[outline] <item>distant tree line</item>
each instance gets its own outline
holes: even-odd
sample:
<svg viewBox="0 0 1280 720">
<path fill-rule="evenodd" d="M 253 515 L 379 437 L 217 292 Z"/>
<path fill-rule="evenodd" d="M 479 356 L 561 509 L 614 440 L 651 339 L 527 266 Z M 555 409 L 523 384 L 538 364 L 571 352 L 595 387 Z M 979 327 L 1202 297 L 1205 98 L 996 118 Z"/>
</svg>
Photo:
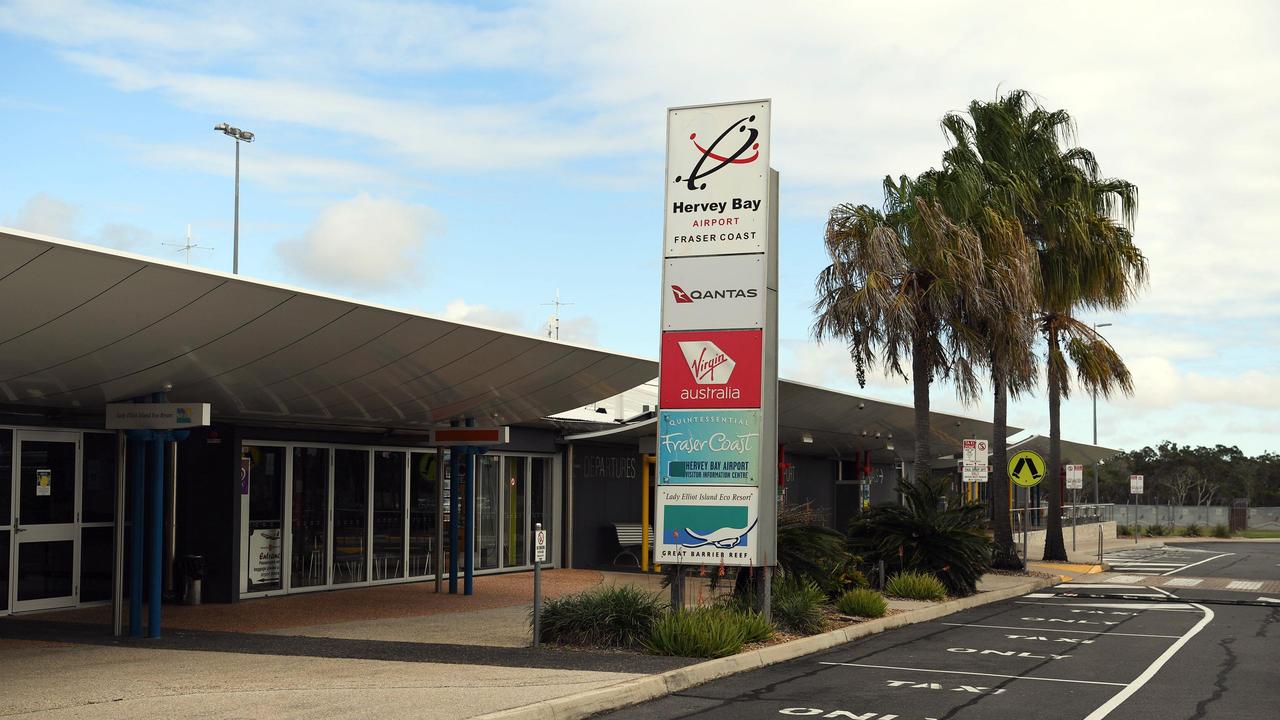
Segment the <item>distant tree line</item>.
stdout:
<svg viewBox="0 0 1280 720">
<path fill-rule="evenodd" d="M 1145 489 L 1141 504 L 1206 505 L 1228 505 L 1238 499 L 1248 499 L 1251 506 L 1280 506 L 1280 455 L 1268 452 L 1255 456 L 1248 456 L 1235 446 L 1194 447 L 1166 441 L 1154 448 L 1150 446 L 1120 454 L 1102 466 L 1099 478 L 1102 502 L 1127 503 L 1131 501 L 1129 490 L 1129 475 L 1143 474 Z"/>
</svg>

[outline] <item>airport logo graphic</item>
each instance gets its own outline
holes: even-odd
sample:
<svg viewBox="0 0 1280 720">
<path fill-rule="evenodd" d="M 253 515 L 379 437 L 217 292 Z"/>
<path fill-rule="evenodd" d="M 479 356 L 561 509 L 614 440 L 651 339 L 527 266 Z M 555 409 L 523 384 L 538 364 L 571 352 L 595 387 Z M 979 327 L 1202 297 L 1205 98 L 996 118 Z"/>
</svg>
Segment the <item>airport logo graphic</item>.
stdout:
<svg viewBox="0 0 1280 720">
<path fill-rule="evenodd" d="M 761 405 L 762 333 L 758 330 L 664 332 L 661 341 L 661 377 L 659 385 L 659 406 L 665 409 L 757 408 Z"/>
<path fill-rule="evenodd" d="M 711 341 L 679 342 L 680 348 L 689 367 L 694 380 L 698 385 L 723 385 L 728 382 L 737 363 Z"/>
<path fill-rule="evenodd" d="M 759 297 L 759 290 L 755 288 L 731 288 L 711 290 L 700 290 L 686 291 L 678 285 L 670 285 L 673 295 L 674 301 L 679 304 L 693 303 L 700 300 L 725 300 L 752 299 Z"/>
<path fill-rule="evenodd" d="M 740 165 L 754 163 L 760 156 L 759 130 L 751 125 L 756 122 L 756 115 L 752 114 L 736 120 L 720 133 L 718 137 L 705 148 L 699 143 L 696 132 L 690 133 L 689 140 L 700 154 L 690 173 L 686 176 L 680 175 L 675 178 L 674 183 L 685 183 L 688 190 L 706 190 L 707 184 L 699 181 L 730 165 Z M 728 154 L 717 154 L 716 149 L 736 129 L 739 134 L 740 147 Z M 718 163 L 708 168 L 703 168 L 709 159 Z M 748 151 L 753 151 L 750 156 L 744 157 Z"/>
<path fill-rule="evenodd" d="M 693 303 L 694 301 L 679 285 L 671 285 L 671 290 L 672 290 L 675 302 L 680 304 Z"/>
</svg>

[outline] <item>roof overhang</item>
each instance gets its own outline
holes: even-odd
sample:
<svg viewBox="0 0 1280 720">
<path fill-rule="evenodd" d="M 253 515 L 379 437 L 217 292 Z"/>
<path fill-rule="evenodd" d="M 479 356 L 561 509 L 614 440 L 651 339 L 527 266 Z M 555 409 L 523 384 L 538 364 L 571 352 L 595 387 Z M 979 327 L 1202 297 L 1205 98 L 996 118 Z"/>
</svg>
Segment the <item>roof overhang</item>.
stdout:
<svg viewBox="0 0 1280 720">
<path fill-rule="evenodd" d="M 105 403 L 147 396 L 168 387 L 171 402 L 212 402 L 215 420 L 411 430 L 465 417 L 499 425 L 534 420 L 608 397 L 655 377 L 658 366 L 651 360 L 379 306 L 289 286 L 195 268 L 0 227 L 0 345 L 0 405 L 101 415 Z"/>
</svg>

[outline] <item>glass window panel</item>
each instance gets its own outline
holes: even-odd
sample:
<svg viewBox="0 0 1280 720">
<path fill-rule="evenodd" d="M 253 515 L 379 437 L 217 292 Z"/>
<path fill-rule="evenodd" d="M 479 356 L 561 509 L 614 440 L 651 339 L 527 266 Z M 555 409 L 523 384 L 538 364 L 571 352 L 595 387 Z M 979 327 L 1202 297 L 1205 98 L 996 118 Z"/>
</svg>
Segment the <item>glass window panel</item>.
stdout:
<svg viewBox="0 0 1280 720">
<path fill-rule="evenodd" d="M 114 522 L 117 440 L 114 434 L 84 433 L 82 465 L 82 523 Z"/>
<path fill-rule="evenodd" d="M 12 444 L 13 440 L 12 430 L 0 430 L 0 528 L 9 528 L 12 520 L 11 507 Z M 8 576 L 4 573 L 0 580 L 7 583 Z M 7 550 L 7 545 L 0 546 L 0 550 Z M 5 560 L 7 568 L 7 554 Z"/>
<path fill-rule="evenodd" d="M 285 461 L 285 447 L 246 446 L 243 454 L 249 459 L 249 505 L 247 569 L 248 577 L 247 592 L 255 592 L 281 589 L 283 585 L 282 565 L 283 513 Z"/>
<path fill-rule="evenodd" d="M 329 449 L 309 447 L 293 447 L 291 545 L 291 587 L 307 587 L 325 584 L 328 564 L 328 499 Z"/>
<path fill-rule="evenodd" d="M 404 565 L 405 485 L 405 468 L 406 452 L 376 450 L 374 454 L 373 563 L 372 567 L 374 580 L 403 577 Z"/>
<path fill-rule="evenodd" d="M 362 582 L 366 579 L 368 515 L 368 452 L 364 450 L 336 449 L 334 460 L 333 583 L 344 583 Z"/>
<path fill-rule="evenodd" d="M 503 520 L 505 531 L 504 556 L 503 567 L 516 567 L 528 564 L 526 553 L 528 530 L 526 526 L 526 501 L 528 496 L 527 457 L 505 457 L 504 461 L 506 482 Z"/>
<path fill-rule="evenodd" d="M 73 576 L 74 540 L 19 543 L 17 565 L 17 600 L 21 601 L 72 596 L 73 590 Z"/>
<path fill-rule="evenodd" d="M 79 598 L 81 602 L 97 601 L 110 599 L 112 586 L 111 582 L 113 557 L 114 527 L 83 527 L 81 534 L 80 594 Z"/>
<path fill-rule="evenodd" d="M 415 452 L 410 455 L 410 489 L 409 510 L 410 514 L 409 575 L 414 577 L 434 574 L 434 552 L 436 536 L 437 506 L 437 482 L 438 454 Z"/>
<path fill-rule="evenodd" d="M 28 440 L 21 443 L 21 458 L 18 520 L 24 526 L 48 524 L 66 524 L 75 522 L 75 443 L 62 441 L 38 441 Z"/>
<path fill-rule="evenodd" d="M 9 542 L 11 531 L 0 525 L 0 611 L 8 610 L 9 588 L 9 566 L 11 551 Z"/>
<path fill-rule="evenodd" d="M 499 563 L 498 552 L 499 515 L 498 511 L 501 495 L 500 457 L 484 455 L 476 458 L 478 473 L 475 502 L 476 506 L 476 550 L 479 569 L 497 568 Z"/>
<path fill-rule="evenodd" d="M 553 517 L 552 499 L 553 495 L 551 481 L 551 458 L 532 458 L 530 479 L 531 507 L 530 530 L 541 522 L 543 530 L 547 531 L 547 563 L 549 564 L 554 556 L 554 535 L 551 531 L 550 523 Z"/>
</svg>

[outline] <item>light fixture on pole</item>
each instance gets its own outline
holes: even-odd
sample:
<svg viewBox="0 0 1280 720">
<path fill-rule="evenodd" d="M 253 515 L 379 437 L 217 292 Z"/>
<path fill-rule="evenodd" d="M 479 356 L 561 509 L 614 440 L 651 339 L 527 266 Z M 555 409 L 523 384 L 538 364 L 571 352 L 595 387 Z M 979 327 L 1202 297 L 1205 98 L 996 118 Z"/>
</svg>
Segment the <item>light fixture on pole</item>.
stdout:
<svg viewBox="0 0 1280 720">
<path fill-rule="evenodd" d="M 1093 411 L 1093 444 L 1096 448 L 1098 442 L 1097 431 L 1097 388 L 1092 389 Z M 1094 466 L 1095 483 L 1095 506 L 1099 506 L 1099 513 L 1100 511 L 1099 472 L 1100 461 Z M 1094 323 L 1092 326 L 1096 337 L 1098 328 L 1106 327 L 1110 327 L 1113 323 Z"/>
<path fill-rule="evenodd" d="M 231 126 L 226 123 L 219 123 L 213 129 L 233 138 L 236 142 L 235 155 L 235 196 L 233 242 L 233 274 L 238 274 L 239 226 L 239 186 L 240 164 L 240 142 L 253 142 L 256 135 L 252 132 Z"/>
</svg>

